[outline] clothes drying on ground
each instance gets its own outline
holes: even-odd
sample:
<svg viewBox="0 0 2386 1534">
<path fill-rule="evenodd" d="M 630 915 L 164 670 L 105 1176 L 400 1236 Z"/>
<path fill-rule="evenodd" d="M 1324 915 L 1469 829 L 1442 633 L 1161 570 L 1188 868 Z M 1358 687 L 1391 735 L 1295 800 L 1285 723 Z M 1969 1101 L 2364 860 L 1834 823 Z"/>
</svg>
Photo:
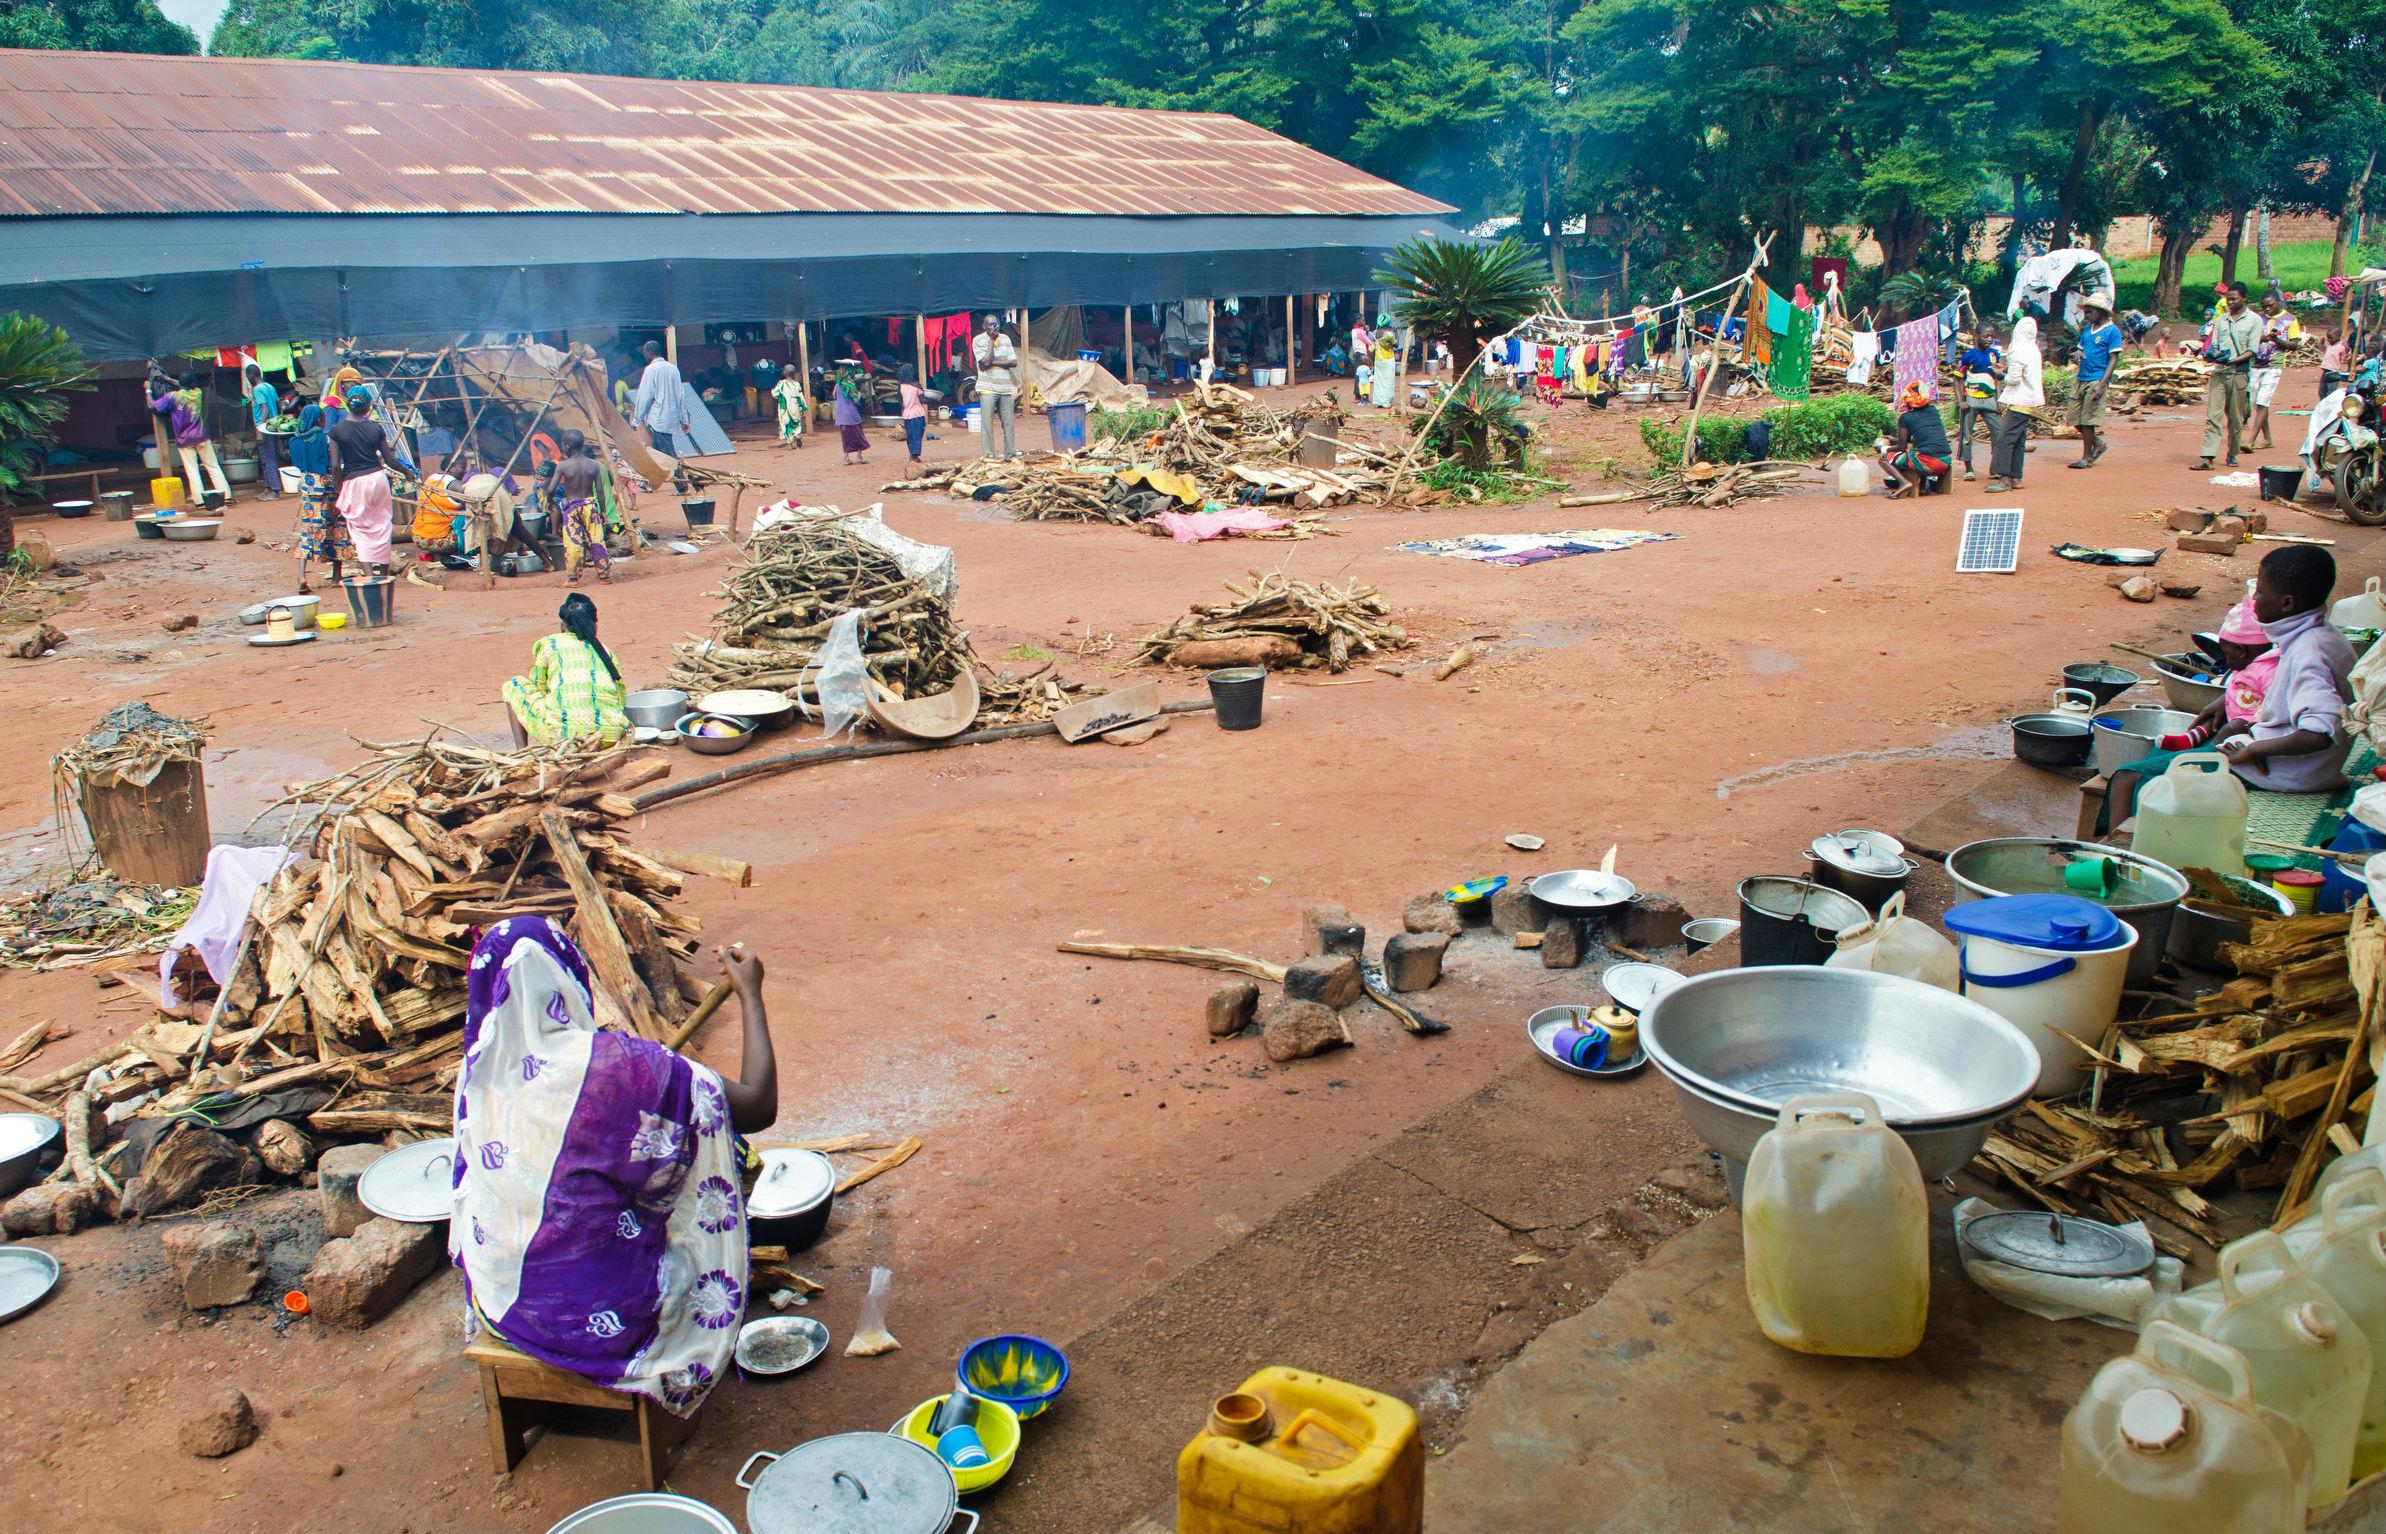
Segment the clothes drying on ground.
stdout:
<svg viewBox="0 0 2386 1534">
<path fill-rule="evenodd" d="M 1676 540 L 1677 534 L 1611 529 L 1584 529 L 1548 533 L 1480 534 L 1402 543 L 1394 547 L 1399 551 L 1514 566 L 1533 564 L 1583 554 L 1613 551 L 1641 544 Z"/>
</svg>

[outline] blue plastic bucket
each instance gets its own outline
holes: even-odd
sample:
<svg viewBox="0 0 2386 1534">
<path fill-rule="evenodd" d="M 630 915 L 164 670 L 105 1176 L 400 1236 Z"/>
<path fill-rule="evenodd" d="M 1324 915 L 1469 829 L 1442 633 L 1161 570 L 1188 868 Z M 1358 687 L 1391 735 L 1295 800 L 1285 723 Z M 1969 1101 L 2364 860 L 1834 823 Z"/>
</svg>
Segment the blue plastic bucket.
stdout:
<svg viewBox="0 0 2386 1534">
<path fill-rule="evenodd" d="M 1075 355 L 1077 360 L 1083 362 L 1099 362 L 1104 354 L 1098 349 L 1081 348 L 1076 350 Z"/>
<path fill-rule="evenodd" d="M 1057 452 L 1081 452 L 1087 445 L 1088 417 L 1086 404 L 1080 401 L 1047 405 L 1047 413 L 1053 449 Z"/>
</svg>

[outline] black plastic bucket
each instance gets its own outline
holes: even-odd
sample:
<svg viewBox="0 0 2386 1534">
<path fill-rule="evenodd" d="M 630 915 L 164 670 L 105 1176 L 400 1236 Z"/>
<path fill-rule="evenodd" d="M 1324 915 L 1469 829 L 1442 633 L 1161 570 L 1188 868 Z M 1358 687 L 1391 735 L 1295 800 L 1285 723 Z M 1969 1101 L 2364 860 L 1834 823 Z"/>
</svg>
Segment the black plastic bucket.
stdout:
<svg viewBox="0 0 2386 1534">
<path fill-rule="evenodd" d="M 1266 670 L 1262 666 L 1224 668 L 1210 673 L 1207 678 L 1219 727 L 1225 730 L 1251 730 L 1261 726 Z"/>
<path fill-rule="evenodd" d="M 1834 938 L 1839 931 L 1869 919 L 1862 905 L 1851 897 L 1806 878 L 1763 876 L 1746 879 L 1737 887 L 1741 912 L 1740 962 L 1743 967 L 1782 965 L 1821 965 L 1835 950 Z"/>
<path fill-rule="evenodd" d="M 686 523 L 689 527 L 710 526 L 714 521 L 715 500 L 708 498 L 682 500 L 680 504 Z"/>
<path fill-rule="evenodd" d="M 2258 468 L 2259 499 L 2266 501 L 2292 502 L 2296 496 L 2305 471 L 2301 465 L 2280 466 L 2263 465 Z"/>
</svg>

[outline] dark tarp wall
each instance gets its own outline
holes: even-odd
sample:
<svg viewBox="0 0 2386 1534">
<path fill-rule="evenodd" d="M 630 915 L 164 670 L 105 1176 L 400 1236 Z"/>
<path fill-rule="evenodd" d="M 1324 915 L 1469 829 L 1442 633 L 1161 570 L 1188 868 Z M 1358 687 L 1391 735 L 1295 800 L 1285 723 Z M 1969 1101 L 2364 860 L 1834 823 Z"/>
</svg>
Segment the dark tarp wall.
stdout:
<svg viewBox="0 0 2386 1534">
<path fill-rule="evenodd" d="M 36 313 L 65 328 L 94 360 L 130 359 L 268 338 L 584 329 L 892 314 L 1335 292 L 1369 288 L 1385 253 L 1420 234 L 1459 237 L 1437 219 L 1412 217 L 1116 217 L 988 215 L 481 215 L 265 215 L 0 219 L 0 309 Z"/>
</svg>

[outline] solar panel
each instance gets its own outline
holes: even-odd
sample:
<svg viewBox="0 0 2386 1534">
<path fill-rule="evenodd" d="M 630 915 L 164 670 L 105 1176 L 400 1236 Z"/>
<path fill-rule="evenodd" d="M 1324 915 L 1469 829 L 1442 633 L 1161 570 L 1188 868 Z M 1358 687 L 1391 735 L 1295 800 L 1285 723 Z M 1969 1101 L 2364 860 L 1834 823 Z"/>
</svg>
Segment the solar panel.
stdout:
<svg viewBox="0 0 2386 1534">
<path fill-rule="evenodd" d="M 2017 565 L 2024 511 L 2019 508 L 1967 509 L 1955 568 L 1958 573 L 2012 573 Z"/>
</svg>

